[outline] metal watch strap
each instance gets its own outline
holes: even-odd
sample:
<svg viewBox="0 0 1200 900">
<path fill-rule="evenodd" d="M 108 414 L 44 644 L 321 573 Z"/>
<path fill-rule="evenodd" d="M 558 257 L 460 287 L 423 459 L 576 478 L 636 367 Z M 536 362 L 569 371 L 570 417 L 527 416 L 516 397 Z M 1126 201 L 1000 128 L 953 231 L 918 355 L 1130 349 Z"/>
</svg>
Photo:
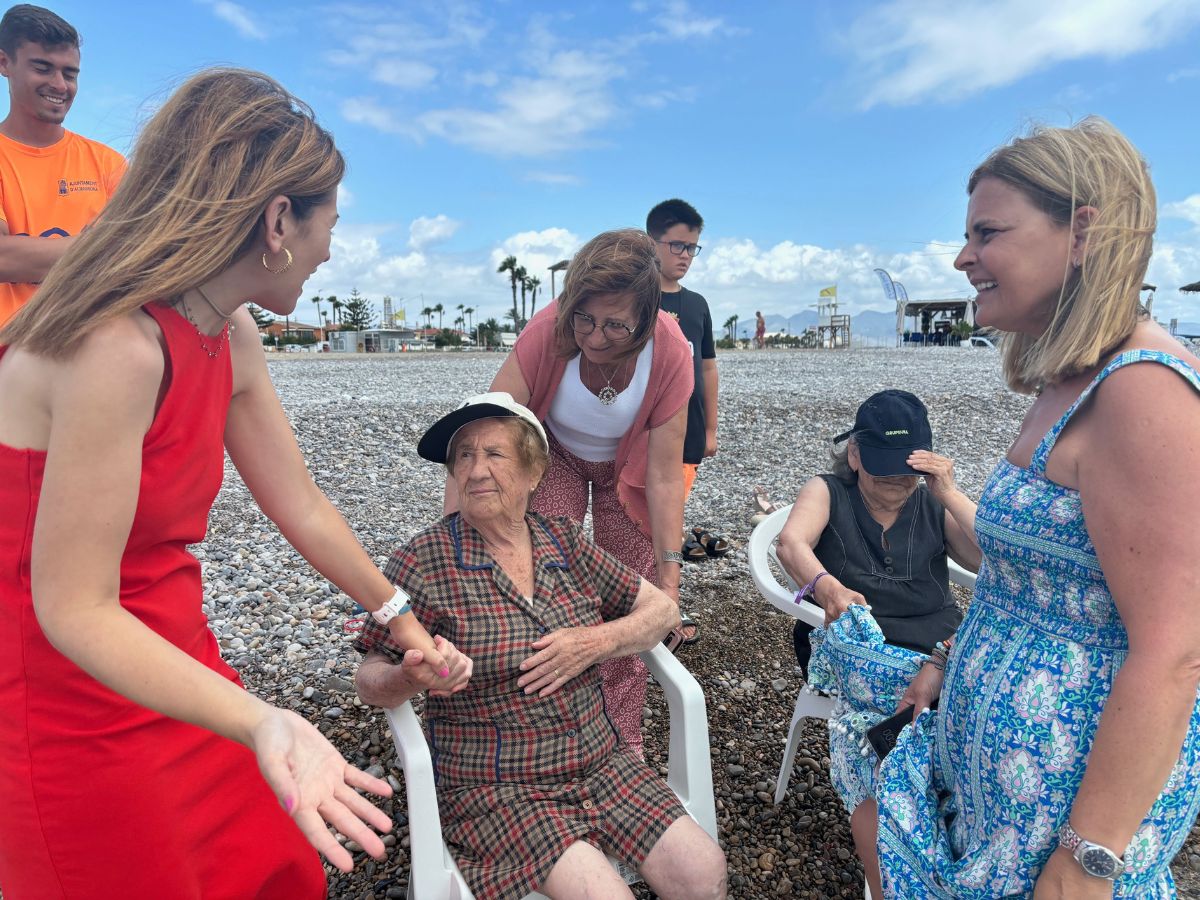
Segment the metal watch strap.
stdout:
<svg viewBox="0 0 1200 900">
<path fill-rule="evenodd" d="M 1067 821 L 1059 829 L 1059 844 L 1071 853 L 1088 876 L 1114 880 L 1124 872 L 1126 864 L 1122 856 L 1104 846 L 1082 838 Z M 1112 864 L 1112 870 L 1108 875 L 1094 870 L 1084 858 L 1090 852 Z"/>
<path fill-rule="evenodd" d="M 382 625 L 386 625 L 394 618 L 410 610 L 410 598 L 402 589 L 397 586 L 392 597 L 377 610 L 373 611 L 371 614 L 375 621 Z"/>
<path fill-rule="evenodd" d="M 673 562 L 682 566 L 685 560 L 682 552 L 678 551 L 667 550 L 662 552 L 662 562 Z"/>
</svg>

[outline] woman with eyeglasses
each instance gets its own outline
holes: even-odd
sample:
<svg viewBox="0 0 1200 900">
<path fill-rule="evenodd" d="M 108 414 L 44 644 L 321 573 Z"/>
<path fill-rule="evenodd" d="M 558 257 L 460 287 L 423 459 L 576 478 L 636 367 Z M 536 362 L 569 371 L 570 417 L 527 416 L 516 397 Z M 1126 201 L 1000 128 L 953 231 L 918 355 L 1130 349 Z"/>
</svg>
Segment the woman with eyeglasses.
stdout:
<svg viewBox="0 0 1200 900">
<path fill-rule="evenodd" d="M 572 259 L 559 300 L 533 315 L 490 388 L 510 393 L 517 402 L 529 407 L 545 425 L 550 445 L 550 463 L 530 506 L 536 512 L 584 521 L 590 490 L 594 540 L 603 548 L 678 602 L 684 493 L 681 465 L 688 401 L 693 389 L 692 353 L 673 317 L 661 312 L 659 269 L 655 242 L 641 230 L 627 229 L 602 233 L 587 243 Z M 634 655 L 601 663 L 606 710 L 626 742 L 640 755 L 642 747 L 641 725 L 647 675 L 642 661 Z"/>
</svg>

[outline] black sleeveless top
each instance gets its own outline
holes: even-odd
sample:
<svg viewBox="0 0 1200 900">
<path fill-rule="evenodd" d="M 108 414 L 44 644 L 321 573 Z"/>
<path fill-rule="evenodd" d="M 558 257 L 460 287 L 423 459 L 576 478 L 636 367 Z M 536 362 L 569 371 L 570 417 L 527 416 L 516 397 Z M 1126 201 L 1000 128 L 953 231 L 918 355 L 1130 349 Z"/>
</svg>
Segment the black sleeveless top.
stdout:
<svg viewBox="0 0 1200 900">
<path fill-rule="evenodd" d="M 910 497 L 893 525 L 886 531 L 887 547 L 882 526 L 872 518 L 864 503 L 857 484 L 848 485 L 833 475 L 821 475 L 830 492 L 830 520 L 813 551 L 825 569 L 847 587 L 864 595 L 888 643 L 926 653 L 956 630 L 962 618 L 950 591 L 944 530 L 945 509 L 922 484 Z"/>
</svg>

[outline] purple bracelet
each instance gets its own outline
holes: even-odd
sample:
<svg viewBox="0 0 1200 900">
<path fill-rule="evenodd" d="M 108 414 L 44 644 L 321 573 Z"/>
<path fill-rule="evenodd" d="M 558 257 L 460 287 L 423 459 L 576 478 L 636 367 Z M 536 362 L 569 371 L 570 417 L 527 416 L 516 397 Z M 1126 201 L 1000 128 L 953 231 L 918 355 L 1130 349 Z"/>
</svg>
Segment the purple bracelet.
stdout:
<svg viewBox="0 0 1200 900">
<path fill-rule="evenodd" d="M 824 569 L 815 575 L 813 579 L 794 595 L 794 602 L 798 604 L 807 597 L 811 596 L 815 596 L 815 587 L 820 579 L 828 574 Z"/>
</svg>

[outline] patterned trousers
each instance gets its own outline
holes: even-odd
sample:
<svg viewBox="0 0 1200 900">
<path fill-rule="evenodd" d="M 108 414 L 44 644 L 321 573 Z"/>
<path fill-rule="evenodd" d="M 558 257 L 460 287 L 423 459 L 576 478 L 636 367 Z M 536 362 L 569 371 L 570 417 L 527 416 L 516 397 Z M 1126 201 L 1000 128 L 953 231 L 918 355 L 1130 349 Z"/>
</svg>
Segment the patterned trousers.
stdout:
<svg viewBox="0 0 1200 900">
<path fill-rule="evenodd" d="M 531 502 L 531 509 L 544 515 L 566 516 L 582 524 L 587 513 L 590 487 L 593 538 L 598 545 L 653 584 L 657 577 L 652 541 L 642 533 L 625 512 L 616 493 L 614 461 L 591 462 L 578 458 L 559 443 L 552 433 L 548 433 L 550 448 L 550 465 Z M 606 711 L 624 740 L 640 757 L 643 753 L 642 720 L 648 677 L 647 668 L 636 655 L 608 660 L 600 664 Z"/>
</svg>

